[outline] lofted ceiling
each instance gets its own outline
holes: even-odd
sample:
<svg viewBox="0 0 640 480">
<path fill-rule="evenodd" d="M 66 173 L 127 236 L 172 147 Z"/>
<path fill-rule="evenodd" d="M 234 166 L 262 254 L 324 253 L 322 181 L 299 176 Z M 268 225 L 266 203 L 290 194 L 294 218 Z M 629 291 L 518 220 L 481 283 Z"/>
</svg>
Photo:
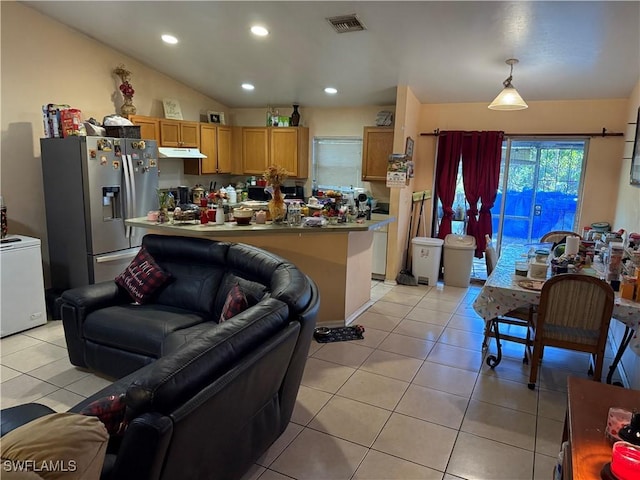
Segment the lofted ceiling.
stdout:
<svg viewBox="0 0 640 480">
<path fill-rule="evenodd" d="M 395 104 L 396 85 L 409 85 L 421 103 L 492 102 L 510 71 L 504 60 L 514 57 L 521 61 L 514 68 L 513 83 L 526 101 L 627 98 L 640 77 L 640 1 L 545 2 L 541 1 L 496 2 L 476 1 L 419 2 L 383 1 L 328 2 L 240 1 L 81 1 L 28 1 L 23 3 L 233 108 L 292 104 L 325 107 Z M 338 34 L 333 30 L 326 17 L 356 13 L 367 30 Z M 271 32 L 266 38 L 255 37 L 248 31 L 253 24 L 263 24 Z M 159 37 L 166 32 L 179 38 L 178 45 L 165 45 Z M 339 93 L 331 97 L 322 91 L 327 85 L 337 88 Z M 254 83 L 256 89 L 248 93 L 240 87 L 243 82 Z"/>
</svg>

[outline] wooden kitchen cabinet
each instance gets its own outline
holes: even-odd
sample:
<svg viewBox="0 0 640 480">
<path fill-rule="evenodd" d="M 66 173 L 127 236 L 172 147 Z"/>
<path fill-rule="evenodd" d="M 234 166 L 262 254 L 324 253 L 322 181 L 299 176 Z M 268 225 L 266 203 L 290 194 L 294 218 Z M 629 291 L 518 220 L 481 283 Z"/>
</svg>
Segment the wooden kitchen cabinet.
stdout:
<svg viewBox="0 0 640 480">
<path fill-rule="evenodd" d="M 243 173 L 253 175 L 262 175 L 268 166 L 269 158 L 269 144 L 268 127 L 244 127 L 242 130 L 242 153 Z"/>
<path fill-rule="evenodd" d="M 134 125 L 139 125 L 141 128 L 141 138 L 147 140 L 154 140 L 158 141 L 160 138 L 160 133 L 159 124 L 160 120 L 156 118 L 138 115 L 129 115 L 128 118 Z"/>
<path fill-rule="evenodd" d="M 269 153 L 270 164 L 276 164 L 285 168 L 291 177 L 298 178 L 308 178 L 308 150 L 309 132 L 307 127 L 278 127 L 276 128 L 269 128 L 269 140 L 270 144 Z"/>
<path fill-rule="evenodd" d="M 199 148 L 200 142 L 200 122 L 195 122 L 168 120 L 160 120 L 160 146 L 167 147 L 194 148 Z"/>
<path fill-rule="evenodd" d="M 200 130 L 199 134 L 200 140 L 200 151 L 208 157 L 204 159 L 184 159 L 184 173 L 194 175 L 231 173 L 231 127 L 225 126 L 218 126 L 211 124 L 200 124 Z"/>
<path fill-rule="evenodd" d="M 305 127 L 243 127 L 242 132 L 242 144 L 243 174 L 261 175 L 269 165 L 276 164 L 286 168 L 290 176 L 296 178 L 308 178 L 308 168 L 309 130 Z"/>
<path fill-rule="evenodd" d="M 388 161 L 388 156 L 393 153 L 394 129 L 385 127 L 364 127 L 363 138 L 362 161 L 362 179 L 368 181 L 386 181 L 386 176 Z"/>
</svg>

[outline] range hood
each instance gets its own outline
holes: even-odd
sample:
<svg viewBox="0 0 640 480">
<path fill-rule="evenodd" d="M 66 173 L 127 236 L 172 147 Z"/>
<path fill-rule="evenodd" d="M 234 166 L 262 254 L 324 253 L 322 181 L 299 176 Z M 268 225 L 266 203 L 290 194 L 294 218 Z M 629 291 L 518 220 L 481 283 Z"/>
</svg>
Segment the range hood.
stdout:
<svg viewBox="0 0 640 480">
<path fill-rule="evenodd" d="M 175 158 L 179 159 L 194 158 L 200 159 L 201 158 L 208 158 L 203 154 L 196 148 L 173 148 L 159 147 L 158 150 L 159 158 Z"/>
</svg>

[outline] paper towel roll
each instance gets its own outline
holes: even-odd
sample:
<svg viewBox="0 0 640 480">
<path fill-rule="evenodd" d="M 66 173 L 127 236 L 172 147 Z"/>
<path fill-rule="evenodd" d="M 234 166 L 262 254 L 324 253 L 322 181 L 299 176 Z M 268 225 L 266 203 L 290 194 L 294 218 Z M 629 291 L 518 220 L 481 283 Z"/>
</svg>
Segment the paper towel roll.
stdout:
<svg viewBox="0 0 640 480">
<path fill-rule="evenodd" d="M 577 255 L 579 250 L 580 238 L 577 236 L 568 236 L 566 239 L 565 255 Z"/>
</svg>

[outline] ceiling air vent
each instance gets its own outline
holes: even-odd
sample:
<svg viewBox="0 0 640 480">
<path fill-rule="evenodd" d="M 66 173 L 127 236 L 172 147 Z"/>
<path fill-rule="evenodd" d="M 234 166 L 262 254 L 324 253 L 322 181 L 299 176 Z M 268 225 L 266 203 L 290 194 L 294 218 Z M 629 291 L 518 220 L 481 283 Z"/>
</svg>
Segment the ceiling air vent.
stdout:
<svg viewBox="0 0 640 480">
<path fill-rule="evenodd" d="M 359 20 L 355 14 L 332 17 L 327 18 L 328 21 L 332 26 L 337 33 L 342 33 L 358 31 L 367 30 L 363 23 Z"/>
</svg>

